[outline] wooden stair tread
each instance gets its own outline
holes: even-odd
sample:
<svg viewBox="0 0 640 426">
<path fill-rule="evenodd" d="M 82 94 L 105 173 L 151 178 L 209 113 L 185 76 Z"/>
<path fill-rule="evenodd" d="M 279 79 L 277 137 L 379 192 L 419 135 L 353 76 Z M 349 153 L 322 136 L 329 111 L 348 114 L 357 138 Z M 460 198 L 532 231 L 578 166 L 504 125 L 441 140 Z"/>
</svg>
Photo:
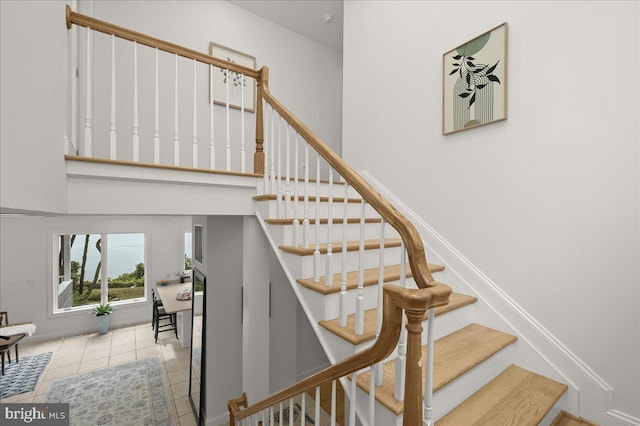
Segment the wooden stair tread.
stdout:
<svg viewBox="0 0 640 426">
<path fill-rule="evenodd" d="M 341 273 L 333 274 L 333 282 L 332 286 L 326 286 L 326 276 L 321 276 L 319 282 L 314 282 L 312 278 L 297 279 L 297 283 L 309 289 L 325 295 L 340 292 L 341 288 Z M 395 265 L 388 265 L 384 267 L 384 282 L 391 282 L 400 280 L 400 264 Z M 378 279 L 379 267 L 364 270 L 364 286 L 378 285 Z M 352 271 L 347 273 L 347 290 L 351 290 L 357 288 L 358 282 L 358 271 Z M 431 273 L 438 272 L 444 270 L 444 265 L 427 264 Z M 408 263 L 406 269 L 406 277 L 411 279 L 412 273 Z"/>
<path fill-rule="evenodd" d="M 280 249 L 286 253 L 302 256 L 309 256 L 314 254 L 315 247 L 312 243 L 311 247 L 303 247 L 283 245 L 279 247 Z M 374 250 L 380 248 L 381 244 L 379 239 L 364 240 L 364 250 Z M 401 247 L 401 239 L 397 238 L 384 239 L 384 247 L 386 248 Z M 347 251 L 350 252 L 359 250 L 360 241 L 347 241 Z M 332 253 L 342 253 L 342 242 L 332 243 Z M 319 248 L 320 254 L 326 254 L 327 252 L 328 243 L 321 243 Z"/>
<path fill-rule="evenodd" d="M 375 339 L 376 329 L 376 313 L 377 309 L 373 308 L 365 311 L 364 322 L 364 331 L 362 335 L 355 334 L 355 314 L 347 315 L 347 327 L 340 327 L 338 318 L 329 320 L 319 321 L 319 325 L 323 327 L 352 344 L 357 345 Z M 436 317 L 440 315 L 468 305 L 476 302 L 478 298 L 454 292 L 450 296 L 449 302 L 447 305 L 434 308 L 434 312 Z M 425 320 L 427 319 L 428 315 L 425 315 Z"/>
<path fill-rule="evenodd" d="M 277 200 L 277 194 L 264 194 L 252 197 L 254 201 L 273 201 Z M 361 204 L 362 199 L 358 198 L 348 198 L 346 202 L 356 204 Z M 333 197 L 333 203 L 344 203 L 344 197 Z M 309 195 L 308 197 L 309 203 L 316 203 L 316 195 Z M 320 202 L 329 202 L 329 197 L 327 196 L 320 196 Z M 304 201 L 304 196 L 298 196 L 298 201 L 300 202 Z M 295 195 L 289 195 L 290 199 L 294 200 Z M 283 200 L 286 200 L 286 195 L 282 193 Z"/>
<path fill-rule="evenodd" d="M 293 225 L 294 218 L 287 218 L 283 219 L 266 219 L 265 222 L 270 225 Z M 348 218 L 347 221 L 348 224 L 360 224 L 362 219 L 358 218 Z M 365 223 L 381 223 L 381 218 L 365 218 Z M 333 218 L 332 223 L 336 225 L 343 225 L 343 218 Z M 329 223 L 327 218 L 320 218 L 320 223 L 321 225 Z M 309 224 L 314 225 L 316 221 L 315 217 L 309 219 Z M 298 219 L 301 226 L 303 223 L 302 219 Z"/>
<path fill-rule="evenodd" d="M 512 343 L 518 340 L 516 336 L 476 324 L 471 324 L 435 341 L 434 348 L 434 393 L 452 381 Z M 403 413 L 403 402 L 396 400 L 394 396 L 395 359 L 384 363 L 384 378 L 381 386 L 376 387 L 376 399 L 387 408 L 397 415 Z M 357 376 L 357 384 L 365 393 L 369 392 L 370 371 Z M 422 359 L 426 359 L 426 345 L 422 349 Z"/>
<path fill-rule="evenodd" d="M 521 368 L 512 364 L 495 378 L 480 389 L 443 417 L 437 421 L 435 425 L 479 425 L 494 424 L 505 425 L 510 424 L 522 426 L 529 425 L 538 425 L 567 389 L 567 385 Z"/>
<path fill-rule="evenodd" d="M 563 410 L 562 410 L 551 423 L 551 426 L 598 426 L 597 424 L 590 421 L 584 418 L 575 416 Z"/>
</svg>

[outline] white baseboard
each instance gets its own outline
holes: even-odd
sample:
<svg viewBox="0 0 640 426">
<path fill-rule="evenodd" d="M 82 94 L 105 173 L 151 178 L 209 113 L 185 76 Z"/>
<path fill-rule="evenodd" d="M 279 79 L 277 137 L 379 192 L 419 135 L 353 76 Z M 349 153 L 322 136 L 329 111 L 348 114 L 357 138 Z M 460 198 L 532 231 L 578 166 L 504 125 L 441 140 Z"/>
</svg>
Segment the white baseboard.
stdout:
<svg viewBox="0 0 640 426">
<path fill-rule="evenodd" d="M 633 417 L 611 410 L 613 391 L 612 387 L 539 322 L 505 293 L 502 289 L 466 258 L 387 188 L 367 171 L 359 171 L 360 175 L 385 197 L 404 215 L 411 220 L 420 233 L 427 250 L 440 258 L 448 270 L 460 279 L 463 283 L 476 292 L 479 297 L 495 312 L 552 367 L 562 375 L 578 391 L 580 413 L 575 413 L 587 418 L 607 413 L 609 417 L 635 424 Z"/>
<path fill-rule="evenodd" d="M 640 426 L 640 418 L 634 417 L 625 413 L 623 413 L 617 410 L 610 410 L 603 414 L 602 419 L 600 419 L 601 424 L 614 425 L 619 425 L 624 426 L 628 425 L 635 426 Z"/>
</svg>

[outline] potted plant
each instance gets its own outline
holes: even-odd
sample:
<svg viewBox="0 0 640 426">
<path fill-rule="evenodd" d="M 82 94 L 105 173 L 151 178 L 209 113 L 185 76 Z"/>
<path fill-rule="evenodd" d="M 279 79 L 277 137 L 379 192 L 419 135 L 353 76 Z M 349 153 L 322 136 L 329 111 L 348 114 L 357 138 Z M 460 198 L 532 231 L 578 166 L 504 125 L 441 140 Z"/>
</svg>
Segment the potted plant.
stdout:
<svg viewBox="0 0 640 426">
<path fill-rule="evenodd" d="M 110 304 L 100 304 L 93 308 L 90 313 L 96 316 L 98 332 L 100 334 L 107 334 L 109 327 L 109 317 L 113 310 Z"/>
</svg>

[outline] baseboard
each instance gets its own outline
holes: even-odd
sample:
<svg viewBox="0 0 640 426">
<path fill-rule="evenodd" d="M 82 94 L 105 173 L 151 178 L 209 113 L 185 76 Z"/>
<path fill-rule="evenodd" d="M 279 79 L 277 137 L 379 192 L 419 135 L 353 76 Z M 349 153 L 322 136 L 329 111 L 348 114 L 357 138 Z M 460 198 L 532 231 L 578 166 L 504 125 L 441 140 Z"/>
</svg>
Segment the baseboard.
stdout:
<svg viewBox="0 0 640 426">
<path fill-rule="evenodd" d="M 205 422 L 204 422 L 206 426 L 221 426 L 228 425 L 229 423 L 229 415 L 228 413 L 225 413 L 214 416 L 210 418 L 206 418 Z"/>
<path fill-rule="evenodd" d="M 360 175 L 385 197 L 404 215 L 413 222 L 420 234 L 428 251 L 438 256 L 446 268 L 476 292 L 479 297 L 494 311 L 523 339 L 543 358 L 575 387 L 579 393 L 580 415 L 587 417 L 600 413 L 611 412 L 613 388 L 574 353 L 532 316 L 512 299 L 495 283 L 473 264 L 387 188 L 367 171 L 359 171 Z"/>
<path fill-rule="evenodd" d="M 621 412 L 617 410 L 609 410 L 602 415 L 602 419 L 599 419 L 601 424 L 626 426 L 627 425 L 636 426 L 640 426 L 640 418 L 634 417 L 628 414 Z"/>
</svg>

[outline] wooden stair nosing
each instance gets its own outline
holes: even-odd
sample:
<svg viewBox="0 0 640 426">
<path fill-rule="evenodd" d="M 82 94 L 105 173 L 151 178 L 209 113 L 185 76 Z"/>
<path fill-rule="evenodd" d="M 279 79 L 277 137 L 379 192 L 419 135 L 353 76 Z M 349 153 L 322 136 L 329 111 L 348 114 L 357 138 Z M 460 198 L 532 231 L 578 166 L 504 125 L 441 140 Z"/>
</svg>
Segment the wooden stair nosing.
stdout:
<svg viewBox="0 0 640 426">
<path fill-rule="evenodd" d="M 284 219 L 265 219 L 265 222 L 270 225 L 292 225 L 294 220 L 293 218 L 286 218 Z M 379 218 L 365 218 L 365 223 L 381 223 L 383 219 Z M 347 221 L 348 224 L 360 224 L 362 219 L 358 218 L 348 218 Z M 336 225 L 343 225 L 343 218 L 333 218 L 332 223 Z M 328 218 L 320 218 L 320 225 L 328 224 Z M 315 225 L 317 219 L 313 218 L 309 218 L 309 225 Z M 299 218 L 300 225 L 303 225 L 303 220 Z"/>
<path fill-rule="evenodd" d="M 277 200 L 277 194 L 264 194 L 262 195 L 257 195 L 253 197 L 253 201 L 273 201 Z M 361 204 L 362 200 L 359 198 L 347 198 L 347 202 L 353 204 Z M 334 204 L 339 204 L 344 203 L 344 197 L 333 197 Z M 311 194 L 308 198 L 309 203 L 316 203 L 316 196 Z M 329 200 L 329 196 L 320 196 L 320 202 L 327 203 Z M 298 196 L 298 202 L 304 202 L 304 196 Z M 296 197 L 293 195 L 289 195 L 290 199 L 293 201 Z M 282 194 L 284 200 L 286 199 L 286 195 Z"/>
<path fill-rule="evenodd" d="M 340 327 L 338 318 L 327 320 L 319 321 L 319 325 L 328 330 L 352 344 L 358 345 L 366 342 L 375 339 L 377 325 L 376 318 L 376 308 L 365 310 L 364 323 L 364 331 L 362 335 L 355 334 L 355 314 L 347 315 L 347 327 Z M 450 296 L 449 302 L 447 305 L 434 308 L 434 312 L 436 317 L 443 314 L 471 304 L 477 301 L 476 297 L 453 292 Z M 423 319 L 428 319 L 428 313 Z"/>
<path fill-rule="evenodd" d="M 476 324 L 471 324 L 435 341 L 434 348 L 434 370 L 433 391 L 436 392 L 454 380 L 517 340 L 516 336 Z M 384 379 L 382 385 L 376 387 L 375 399 L 396 415 L 400 415 L 403 411 L 403 402 L 395 399 L 394 392 L 395 359 L 384 363 Z M 357 386 L 365 392 L 369 393 L 370 372 L 365 372 L 357 377 Z M 425 359 L 426 351 L 426 345 L 422 349 L 422 359 Z M 424 394 L 424 382 L 422 391 Z"/>
<path fill-rule="evenodd" d="M 311 290 L 325 295 L 341 292 L 341 273 L 333 274 L 333 283 L 330 287 L 326 285 L 326 276 L 321 276 L 319 282 L 314 282 L 312 278 L 297 279 L 297 283 Z M 400 265 L 386 265 L 384 271 L 384 282 L 391 282 L 400 280 Z M 379 277 L 379 267 L 364 270 L 364 286 L 378 285 Z M 351 290 L 357 288 L 358 282 L 358 271 L 351 271 L 347 273 L 347 290 Z M 427 264 L 431 273 L 439 272 L 445 269 L 443 265 Z M 409 264 L 407 264 L 406 273 L 406 278 L 412 278 L 412 273 Z"/>
<path fill-rule="evenodd" d="M 436 422 L 438 426 L 468 424 L 497 424 L 538 425 L 567 389 L 567 385 L 538 374 L 529 371 L 515 365 L 512 365 Z"/>
<path fill-rule="evenodd" d="M 283 252 L 300 256 L 309 256 L 314 254 L 315 248 L 312 243 L 312 246 L 307 248 L 303 247 L 284 245 L 278 246 Z M 375 250 L 380 248 L 381 244 L 379 239 L 364 240 L 364 250 Z M 401 247 L 401 239 L 397 238 L 389 238 L 384 240 L 384 247 L 388 248 Z M 349 252 L 358 251 L 360 242 L 355 240 L 347 242 L 347 251 Z M 332 253 L 342 253 L 342 242 L 332 243 Z M 328 243 L 321 243 L 319 248 L 320 254 L 326 254 L 328 249 Z"/>
<path fill-rule="evenodd" d="M 561 410 L 552 422 L 550 426 L 599 426 L 599 425 L 585 418 L 576 416 L 563 410 Z"/>
</svg>

